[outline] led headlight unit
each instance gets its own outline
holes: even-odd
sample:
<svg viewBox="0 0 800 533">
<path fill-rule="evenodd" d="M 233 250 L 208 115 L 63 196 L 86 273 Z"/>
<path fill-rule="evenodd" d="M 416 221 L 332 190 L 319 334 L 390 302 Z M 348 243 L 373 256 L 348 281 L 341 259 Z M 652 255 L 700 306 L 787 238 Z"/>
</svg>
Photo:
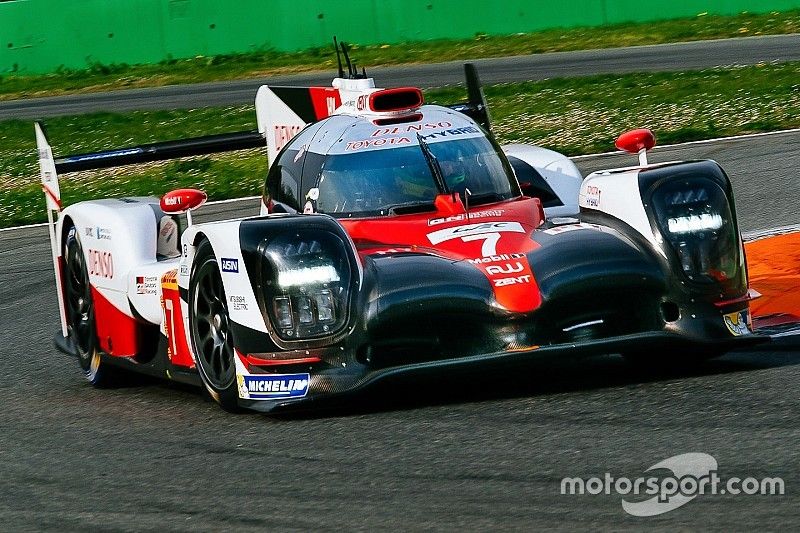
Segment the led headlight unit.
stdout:
<svg viewBox="0 0 800 533">
<path fill-rule="evenodd" d="M 317 339 L 331 335 L 342 329 L 346 323 L 351 281 L 351 268 L 344 242 L 341 237 L 328 231 L 302 229 L 280 235 L 265 242 L 262 251 L 261 265 L 264 306 L 276 333 L 284 340 L 295 341 Z"/>
<path fill-rule="evenodd" d="M 660 233 L 676 255 L 684 273 L 691 281 L 705 283 L 726 281 L 737 275 L 739 250 L 733 218 L 726 193 L 716 182 L 701 176 L 667 182 L 655 190 L 651 197 Z"/>
</svg>

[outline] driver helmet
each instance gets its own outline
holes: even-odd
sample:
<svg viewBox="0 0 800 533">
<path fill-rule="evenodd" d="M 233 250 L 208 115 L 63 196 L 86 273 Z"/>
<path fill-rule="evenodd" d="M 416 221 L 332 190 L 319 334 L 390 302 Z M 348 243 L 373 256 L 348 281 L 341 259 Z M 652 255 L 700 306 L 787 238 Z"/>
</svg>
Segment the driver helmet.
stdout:
<svg viewBox="0 0 800 533">
<path fill-rule="evenodd" d="M 440 165 L 444 179 L 450 190 L 463 190 L 466 186 L 466 167 L 461 159 L 455 159 L 453 160 L 445 160 L 440 163 Z"/>
</svg>

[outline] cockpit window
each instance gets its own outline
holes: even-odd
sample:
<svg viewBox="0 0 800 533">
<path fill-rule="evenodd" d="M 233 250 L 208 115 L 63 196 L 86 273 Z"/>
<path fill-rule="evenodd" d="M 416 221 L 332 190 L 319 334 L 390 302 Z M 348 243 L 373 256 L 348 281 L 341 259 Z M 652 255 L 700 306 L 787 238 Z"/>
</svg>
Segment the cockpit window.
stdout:
<svg viewBox="0 0 800 533">
<path fill-rule="evenodd" d="M 469 188 L 471 205 L 508 199 L 518 194 L 516 182 L 508 164 L 493 144 L 485 136 L 434 142 L 428 144 L 442 171 L 447 191 L 440 191 L 420 146 L 416 144 L 397 148 L 364 151 L 327 156 L 319 178 L 318 189 L 317 211 L 341 217 L 371 216 L 387 214 L 398 214 L 432 209 L 435 196 L 442 192 L 454 192 L 464 196 Z"/>
</svg>

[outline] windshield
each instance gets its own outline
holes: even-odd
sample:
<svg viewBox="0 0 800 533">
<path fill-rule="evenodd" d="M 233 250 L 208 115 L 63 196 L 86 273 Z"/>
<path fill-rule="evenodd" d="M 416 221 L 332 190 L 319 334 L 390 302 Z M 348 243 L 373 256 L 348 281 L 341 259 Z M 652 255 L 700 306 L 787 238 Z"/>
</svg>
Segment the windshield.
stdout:
<svg viewBox="0 0 800 533">
<path fill-rule="evenodd" d="M 370 216 L 432 210 L 436 195 L 445 192 L 457 192 L 463 196 L 466 189 L 470 191 L 470 206 L 510 198 L 516 195 L 513 174 L 494 146 L 484 135 L 471 138 L 427 143 L 431 152 L 439 163 L 447 190 L 440 191 L 420 146 L 414 145 L 398 148 L 365 151 L 327 156 L 318 182 L 319 196 L 317 202 L 317 211 L 338 216 Z"/>
</svg>

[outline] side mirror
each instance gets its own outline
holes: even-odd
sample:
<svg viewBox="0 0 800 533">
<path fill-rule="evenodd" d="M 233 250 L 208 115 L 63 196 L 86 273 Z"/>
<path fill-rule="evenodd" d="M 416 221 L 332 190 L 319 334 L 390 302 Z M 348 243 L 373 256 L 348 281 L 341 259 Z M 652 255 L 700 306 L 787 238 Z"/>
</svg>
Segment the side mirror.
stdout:
<svg viewBox="0 0 800 533">
<path fill-rule="evenodd" d="M 619 149 L 632 154 L 638 154 L 641 167 L 647 165 L 647 157 L 646 152 L 651 149 L 656 145 L 656 140 L 652 131 L 648 129 L 636 129 L 624 133 L 616 139 L 615 146 Z"/>
<path fill-rule="evenodd" d="M 203 205 L 207 200 L 207 194 L 203 191 L 195 189 L 178 189 L 169 192 L 163 196 L 160 201 L 160 206 L 163 211 L 168 214 L 178 214 L 187 213 L 187 219 L 188 225 L 192 225 L 191 215 L 190 211 Z"/>
</svg>

